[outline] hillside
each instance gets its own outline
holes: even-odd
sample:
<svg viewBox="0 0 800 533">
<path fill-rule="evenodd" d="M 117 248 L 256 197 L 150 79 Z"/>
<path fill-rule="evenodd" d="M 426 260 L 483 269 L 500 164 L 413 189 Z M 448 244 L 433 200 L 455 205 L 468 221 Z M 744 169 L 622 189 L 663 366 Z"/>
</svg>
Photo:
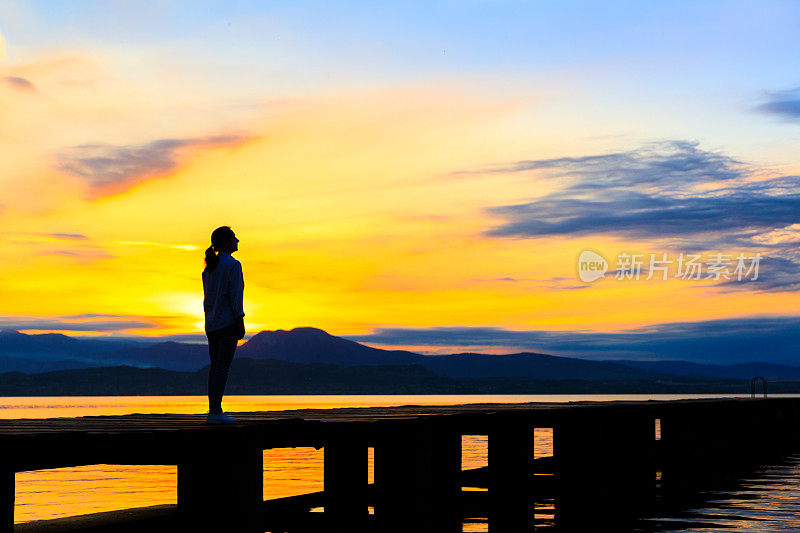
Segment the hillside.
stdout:
<svg viewBox="0 0 800 533">
<path fill-rule="evenodd" d="M 710 393 L 745 394 L 749 383 L 738 380 L 699 380 L 690 378 L 666 380 L 534 380 L 518 378 L 453 378 L 434 373 L 420 365 L 372 365 L 350 366 L 315 363 L 304 364 L 275 360 L 258 360 L 239 358 L 234 360 L 226 394 L 258 395 L 263 394 L 605 394 Z M 122 366 L 58 371 L 34 374 L 13 372 L 0 374 L 0 396 L 97 396 L 138 395 L 206 395 L 207 367 L 194 372 L 179 372 L 154 368 L 146 369 Z M 770 392 L 800 392 L 800 382 L 779 382 L 770 384 Z"/>
</svg>

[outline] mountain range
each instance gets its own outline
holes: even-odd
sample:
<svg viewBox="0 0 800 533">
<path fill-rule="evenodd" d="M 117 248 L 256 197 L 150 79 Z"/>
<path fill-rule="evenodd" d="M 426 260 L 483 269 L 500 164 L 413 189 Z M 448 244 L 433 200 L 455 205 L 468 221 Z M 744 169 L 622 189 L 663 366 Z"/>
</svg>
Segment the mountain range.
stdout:
<svg viewBox="0 0 800 533">
<path fill-rule="evenodd" d="M 422 377 L 417 372 L 424 371 L 428 377 L 446 378 L 454 380 L 487 379 L 605 381 L 684 381 L 688 378 L 700 380 L 748 380 L 756 375 L 772 380 L 800 380 L 800 367 L 757 362 L 733 365 L 702 365 L 685 361 L 599 361 L 530 352 L 501 355 L 462 353 L 431 356 L 400 350 L 383 350 L 338 337 L 313 327 L 299 327 L 291 330 L 261 331 L 239 346 L 235 358 L 254 362 L 277 361 L 299 365 L 328 365 L 328 371 L 348 372 L 340 368 L 355 367 L 396 367 L 392 372 L 409 373 L 396 368 L 413 366 L 416 379 Z M 120 340 L 92 340 L 78 339 L 60 334 L 24 334 L 14 330 L 0 330 L 0 373 L 14 372 L 17 380 L 25 374 L 39 374 L 105 367 L 131 367 L 131 371 L 153 369 L 192 374 L 198 372 L 208 364 L 207 345 L 172 342 Z M 376 375 L 385 370 L 366 369 Z"/>
</svg>

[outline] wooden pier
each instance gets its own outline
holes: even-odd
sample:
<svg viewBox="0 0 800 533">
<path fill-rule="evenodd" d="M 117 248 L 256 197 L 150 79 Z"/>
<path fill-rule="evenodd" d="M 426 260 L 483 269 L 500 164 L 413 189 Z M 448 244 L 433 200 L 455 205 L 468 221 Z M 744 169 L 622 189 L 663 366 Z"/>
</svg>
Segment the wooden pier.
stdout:
<svg viewBox="0 0 800 533">
<path fill-rule="evenodd" d="M 465 507 L 473 502 L 485 507 L 491 532 L 531 532 L 534 509 L 531 502 L 537 495 L 554 497 L 556 522 L 562 530 L 591 531 L 614 530 L 606 511 L 614 505 L 613 524 L 647 510 L 658 478 L 666 490 L 688 491 L 709 477 L 729 474 L 797 449 L 800 439 L 800 398 L 771 398 L 625 402 L 542 403 L 318 409 L 233 414 L 240 422 L 230 426 L 207 426 L 202 415 L 137 415 L 0 421 L 3 482 L 2 522 L 6 531 L 177 531 L 293 532 L 298 531 L 460 532 Z M 142 465 L 177 465 L 178 504 L 14 525 L 14 481 L 16 472 L 91 464 Z M 324 490 L 317 493 L 263 501 L 263 450 L 290 447 L 324 448 Z M 466 471 L 461 470 L 461 440 L 463 435 L 488 435 L 488 467 Z M 537 428 L 553 429 L 553 458 L 533 459 L 533 431 Z M 374 484 L 367 483 L 368 448 L 374 449 Z M 462 492 L 463 487 L 483 487 L 488 492 Z M 324 507 L 324 512 L 308 512 L 314 507 Z"/>
</svg>

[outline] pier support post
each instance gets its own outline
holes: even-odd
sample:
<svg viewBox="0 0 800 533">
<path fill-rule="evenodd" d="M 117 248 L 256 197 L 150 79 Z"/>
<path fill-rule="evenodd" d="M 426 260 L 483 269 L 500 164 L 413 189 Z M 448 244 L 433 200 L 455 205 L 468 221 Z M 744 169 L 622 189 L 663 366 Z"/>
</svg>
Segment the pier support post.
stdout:
<svg viewBox="0 0 800 533">
<path fill-rule="evenodd" d="M 600 450 L 600 442 L 601 424 L 597 418 L 580 416 L 570 413 L 563 416 L 553 427 L 553 447 L 556 470 L 558 491 L 555 508 L 555 516 L 558 526 L 567 530 L 573 529 L 591 531 L 596 524 L 600 507 L 597 503 L 597 499 L 600 495 L 600 483 L 598 467 L 603 460 Z"/>
<path fill-rule="evenodd" d="M 263 497 L 263 450 L 257 447 L 244 445 L 240 442 L 234 443 L 224 440 L 209 439 L 187 454 L 187 458 L 178 464 L 178 510 L 190 531 L 229 531 L 255 533 L 263 532 L 261 512 Z"/>
<path fill-rule="evenodd" d="M 461 447 L 460 434 L 445 426 L 435 427 L 434 422 L 420 421 L 413 423 L 399 423 L 395 421 L 382 428 L 376 439 L 374 457 L 376 501 L 375 515 L 380 531 L 398 532 L 402 531 L 459 532 L 461 528 L 461 514 L 458 506 L 460 489 L 458 482 L 461 458 Z"/>
<path fill-rule="evenodd" d="M 347 530 L 359 530 L 364 526 L 368 515 L 367 495 L 368 481 L 368 448 L 366 440 L 360 436 L 348 437 L 345 427 L 339 432 L 334 432 L 326 441 L 324 447 L 324 469 L 325 515 L 331 527 Z"/>
<path fill-rule="evenodd" d="M 645 413 L 614 408 L 605 410 L 589 411 L 566 417 L 554 428 L 554 454 L 557 464 L 559 494 L 556 506 L 556 519 L 559 526 L 565 529 L 600 530 L 634 517 L 645 510 L 655 485 L 655 469 L 653 454 L 655 434 L 654 419 Z"/>
<path fill-rule="evenodd" d="M 534 512 L 529 484 L 529 469 L 534 455 L 533 444 L 533 427 L 524 420 L 506 420 L 500 417 L 490 429 L 488 436 L 489 512 L 489 532 L 496 533 L 532 531 Z"/>
<path fill-rule="evenodd" d="M 2 485 L 2 493 L 0 496 L 4 500 L 0 509 L 2 524 L 2 531 L 10 533 L 13 532 L 14 526 L 15 487 L 15 471 L 6 465 L 0 465 L 0 475 L 3 476 L 1 481 Z"/>
<path fill-rule="evenodd" d="M 461 489 L 459 479 L 461 470 L 462 452 L 461 433 L 446 426 L 438 429 L 433 421 L 428 421 L 429 429 L 429 441 L 430 445 L 427 449 L 430 454 L 430 483 L 429 496 L 434 505 L 430 518 L 432 526 L 431 531 L 462 533 Z"/>
<path fill-rule="evenodd" d="M 608 499 L 606 506 L 622 504 L 619 515 L 624 519 L 634 518 L 649 510 L 654 499 L 656 467 L 655 462 L 655 417 L 645 412 L 640 412 L 635 409 L 619 409 L 603 419 L 603 442 L 602 453 L 604 460 L 600 466 L 607 491 Z"/>
<path fill-rule="evenodd" d="M 663 485 L 672 500 L 679 501 L 694 494 L 694 488 L 704 484 L 716 477 L 733 475 L 736 467 L 748 464 L 756 443 L 750 439 L 754 421 L 751 410 L 744 404 L 734 412 L 730 412 L 730 406 L 699 405 L 672 405 L 662 418 Z"/>
</svg>

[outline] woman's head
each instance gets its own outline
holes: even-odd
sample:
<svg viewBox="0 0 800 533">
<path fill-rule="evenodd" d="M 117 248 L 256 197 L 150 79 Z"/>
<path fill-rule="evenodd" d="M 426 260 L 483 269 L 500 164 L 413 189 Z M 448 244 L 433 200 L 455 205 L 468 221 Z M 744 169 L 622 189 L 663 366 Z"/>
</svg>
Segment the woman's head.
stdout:
<svg viewBox="0 0 800 533">
<path fill-rule="evenodd" d="M 211 246 L 205 252 L 205 269 L 212 272 L 217 265 L 219 260 L 217 252 L 223 251 L 229 253 L 238 250 L 238 240 L 230 227 L 226 226 L 222 226 L 215 229 L 211 235 Z"/>
</svg>

